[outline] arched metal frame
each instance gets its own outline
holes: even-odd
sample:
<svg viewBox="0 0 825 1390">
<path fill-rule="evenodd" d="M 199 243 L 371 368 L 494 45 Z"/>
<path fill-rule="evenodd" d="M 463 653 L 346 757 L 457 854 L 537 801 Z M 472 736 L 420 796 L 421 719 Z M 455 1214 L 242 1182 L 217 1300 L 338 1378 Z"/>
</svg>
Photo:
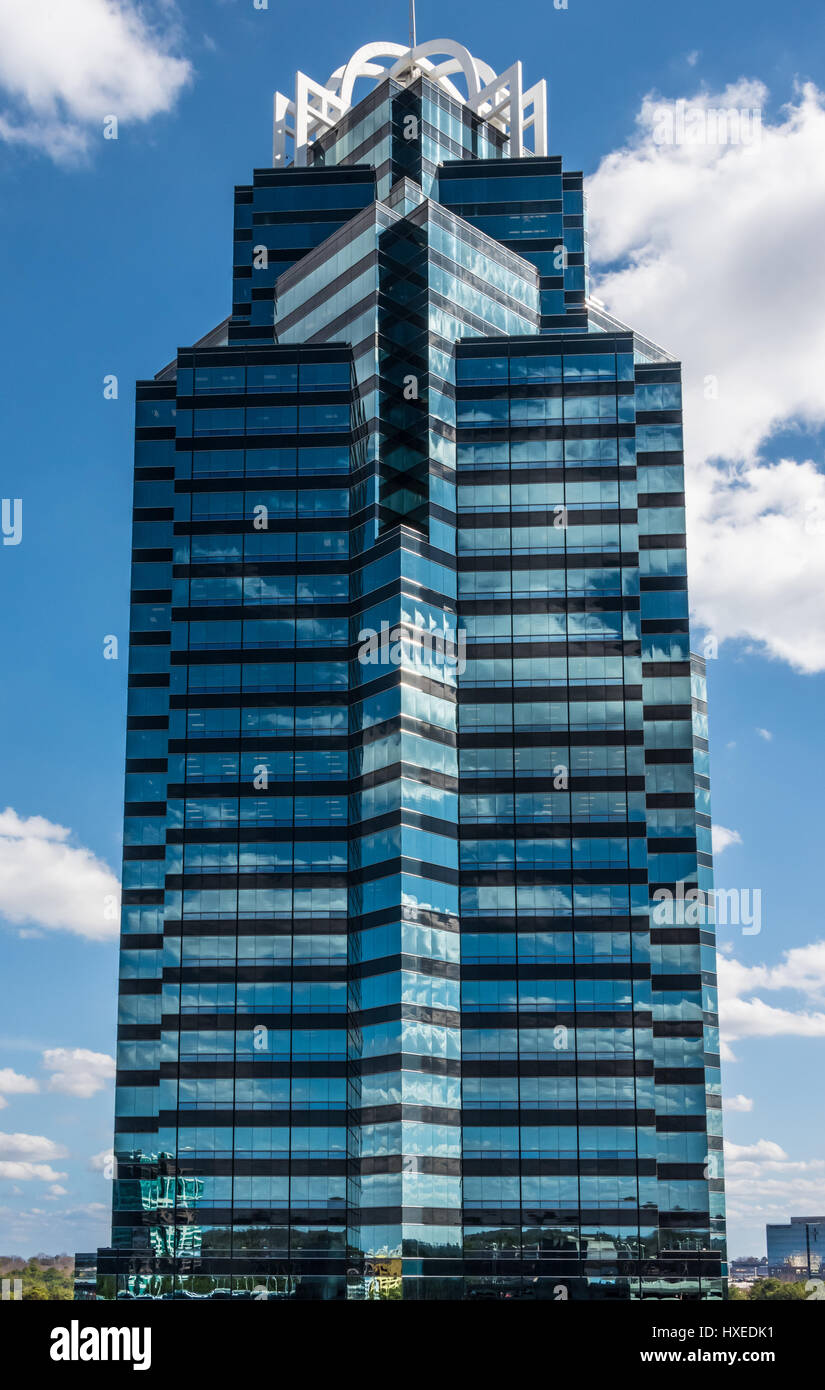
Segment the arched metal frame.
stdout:
<svg viewBox="0 0 825 1390">
<path fill-rule="evenodd" d="M 513 157 L 547 155 L 547 100 L 545 79 L 524 91 L 521 62 L 516 62 L 498 76 L 491 66 L 473 57 L 466 47 L 450 39 L 435 39 L 411 47 L 380 41 L 361 46 L 347 63 L 334 71 L 324 86 L 300 72 L 296 72 L 294 101 L 276 91 L 274 99 L 273 167 L 284 167 L 288 161 L 291 141 L 293 162 L 297 167 L 307 166 L 309 145 L 322 133 L 332 128 L 354 104 L 354 88 L 359 79 L 373 79 L 376 84 L 388 77 L 403 81 L 421 73 L 509 137 L 509 152 Z M 532 129 L 533 148 L 525 146 L 524 139 L 527 130 Z M 462 76 L 467 92 L 462 91 L 451 78 Z"/>
</svg>

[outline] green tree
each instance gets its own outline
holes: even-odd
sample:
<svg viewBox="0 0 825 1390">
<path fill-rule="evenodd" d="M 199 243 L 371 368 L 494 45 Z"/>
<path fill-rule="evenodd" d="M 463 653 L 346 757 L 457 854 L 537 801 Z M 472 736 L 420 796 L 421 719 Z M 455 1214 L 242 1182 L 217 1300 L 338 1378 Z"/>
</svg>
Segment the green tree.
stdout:
<svg viewBox="0 0 825 1390">
<path fill-rule="evenodd" d="M 23 1301 L 49 1301 L 49 1293 L 44 1283 L 29 1280 L 28 1284 L 24 1283 L 23 1296 Z"/>
<path fill-rule="evenodd" d="M 776 1278 L 766 1277 L 755 1281 L 749 1292 L 749 1299 L 755 1301 L 764 1300 L 785 1301 L 806 1299 L 805 1281 L 793 1282 L 785 1282 Z"/>
<path fill-rule="evenodd" d="M 22 1295 L 24 1301 L 72 1301 L 74 1296 L 72 1267 L 64 1268 L 56 1264 L 44 1264 L 34 1258 L 29 1260 L 22 1270 L 15 1271 L 15 1277 L 22 1278 Z"/>
</svg>

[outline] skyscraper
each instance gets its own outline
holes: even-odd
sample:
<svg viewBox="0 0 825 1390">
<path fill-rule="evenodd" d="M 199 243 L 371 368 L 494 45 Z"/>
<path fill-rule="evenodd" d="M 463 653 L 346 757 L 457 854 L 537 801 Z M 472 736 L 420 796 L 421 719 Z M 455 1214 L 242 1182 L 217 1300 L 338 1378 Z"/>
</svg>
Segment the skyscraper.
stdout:
<svg viewBox="0 0 825 1390">
<path fill-rule="evenodd" d="M 546 86 L 524 90 L 520 63 L 500 74 L 444 39 L 415 47 L 370 44 L 321 86 L 298 73 L 293 101 L 276 94 L 273 165 L 236 190 L 232 316 L 137 389 L 124 872 L 112 1246 L 98 1253 L 98 1295 L 384 1299 L 721 1297 L 725 1269 L 719 1074 L 704 664 L 689 651 L 679 363 L 589 298 L 583 178 L 546 153 Z"/>
</svg>

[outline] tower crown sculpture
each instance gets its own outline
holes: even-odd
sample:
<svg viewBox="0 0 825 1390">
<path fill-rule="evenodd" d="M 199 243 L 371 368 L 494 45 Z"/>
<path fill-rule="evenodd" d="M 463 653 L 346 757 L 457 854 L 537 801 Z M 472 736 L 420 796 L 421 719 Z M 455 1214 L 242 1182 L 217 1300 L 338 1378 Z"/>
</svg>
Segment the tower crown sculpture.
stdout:
<svg viewBox="0 0 825 1390">
<path fill-rule="evenodd" d="M 521 62 L 516 62 L 499 75 L 489 65 L 473 57 L 464 46 L 450 39 L 438 39 L 409 46 L 388 42 L 376 42 L 360 47 L 347 63 L 336 69 L 323 86 L 301 72 L 296 72 L 294 100 L 276 91 L 274 98 L 273 167 L 282 168 L 289 162 L 288 141 L 292 143 L 292 162 L 297 166 L 307 166 L 309 148 L 317 137 L 333 127 L 354 105 L 353 95 L 356 82 L 362 78 L 373 78 L 376 84 L 389 77 L 405 85 L 421 74 L 509 137 L 508 153 L 514 157 L 547 155 L 547 99 L 545 79 L 524 91 Z M 525 133 L 532 129 L 532 148 L 525 145 Z M 463 78 L 466 92 L 454 84 L 453 77 Z"/>
</svg>

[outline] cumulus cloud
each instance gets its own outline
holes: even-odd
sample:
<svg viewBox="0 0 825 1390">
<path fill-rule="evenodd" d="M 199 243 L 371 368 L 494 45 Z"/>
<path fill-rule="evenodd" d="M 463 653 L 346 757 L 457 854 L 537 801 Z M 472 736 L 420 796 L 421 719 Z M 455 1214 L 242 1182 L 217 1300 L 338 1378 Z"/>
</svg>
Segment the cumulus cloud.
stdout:
<svg viewBox="0 0 825 1390">
<path fill-rule="evenodd" d="M 720 954 L 717 959 L 719 986 L 719 1007 L 720 1029 L 727 1059 L 735 1060 L 730 1044 L 745 1037 L 794 1036 L 812 1038 L 825 1037 L 825 940 L 789 950 L 777 965 L 745 965 L 728 955 Z M 760 995 L 774 991 L 792 991 L 803 997 L 803 1008 L 767 1003 Z"/>
<path fill-rule="evenodd" d="M 773 738 L 772 732 L 762 727 L 757 727 L 756 730 L 757 734 L 765 741 L 770 742 Z"/>
<path fill-rule="evenodd" d="M 63 1209 L 51 1206 L 44 1208 L 33 1206 L 20 1210 L 7 1206 L 0 1206 L 0 1210 L 7 1247 L 52 1250 L 61 1246 L 65 1249 L 92 1249 L 108 1239 L 112 1210 L 107 1204 L 94 1202 Z"/>
<path fill-rule="evenodd" d="M 111 869 L 88 849 L 69 844 L 71 830 L 38 816 L 21 818 L 10 807 L 0 814 L 0 915 L 15 925 L 33 924 L 39 927 L 68 930 L 93 940 L 111 939 L 117 935 L 119 884 Z"/>
<path fill-rule="evenodd" d="M 20 1133 L 0 1133 L 0 1179 L 15 1181 L 39 1180 L 53 1184 L 67 1177 L 67 1173 L 53 1170 L 50 1161 L 66 1156 L 66 1150 L 47 1137 Z"/>
<path fill-rule="evenodd" d="M 727 1096 L 723 1097 L 723 1110 L 738 1113 L 747 1113 L 753 1111 L 753 1100 L 750 1098 L 740 1093 L 741 1094 Z"/>
<path fill-rule="evenodd" d="M 79 1048 L 72 1049 L 58 1048 L 46 1050 L 43 1055 L 43 1066 L 53 1073 L 48 1084 L 49 1090 L 81 1098 L 88 1098 L 103 1088 L 115 1076 L 115 1060 L 111 1056 Z"/>
<path fill-rule="evenodd" d="M 50 1165 L 22 1160 L 14 1161 L 0 1160 L 0 1179 L 19 1181 L 25 1181 L 38 1180 L 50 1183 L 54 1183 L 68 1176 L 65 1172 L 55 1171 Z"/>
<path fill-rule="evenodd" d="M 820 597 L 825 585 L 825 475 L 809 457 L 766 460 L 765 449 L 779 429 L 818 429 L 825 425 L 825 319 L 819 310 L 825 290 L 821 227 L 825 218 L 825 97 L 810 83 L 799 89 L 774 123 L 763 115 L 768 93 L 761 83 L 742 79 L 717 95 L 703 91 L 688 100 L 686 130 L 707 130 L 712 110 L 762 111 L 761 125 L 742 126 L 739 144 L 694 140 L 667 143 L 663 114 L 677 133 L 677 102 L 645 97 L 631 140 L 605 158 L 588 184 L 594 266 L 599 271 L 598 292 L 612 312 L 680 357 L 684 365 L 689 544 L 695 617 L 720 640 L 737 639 L 808 674 L 825 669 L 825 612 Z"/>
<path fill-rule="evenodd" d="M 66 1156 L 66 1151 L 59 1145 L 46 1137 L 21 1133 L 8 1133 L 0 1132 L 0 1158 L 7 1159 L 40 1160 L 50 1160 Z"/>
<path fill-rule="evenodd" d="M 720 854 L 731 845 L 737 845 L 742 843 L 740 834 L 735 830 L 730 829 L 718 824 L 714 824 L 712 828 L 712 851 L 715 856 Z"/>
<path fill-rule="evenodd" d="M 772 1141 L 761 1139 L 754 1144 L 742 1146 L 726 1141 L 725 1146 L 726 1159 L 732 1162 L 748 1160 L 766 1160 L 788 1162 L 787 1155 L 780 1145 Z"/>
<path fill-rule="evenodd" d="M 171 7 L 167 2 L 151 7 L 127 0 L 25 0 L 0 0 L 0 86 L 6 95 L 6 109 L 0 108 L 0 138 L 7 143 L 45 151 L 55 162 L 79 157 L 88 149 L 93 130 L 102 139 L 103 119 L 114 114 L 119 121 L 144 121 L 171 109 L 191 74 L 191 64 L 172 51 L 180 45 Z"/>
<path fill-rule="evenodd" d="M 728 1223 L 764 1237 L 765 1222 L 787 1221 L 790 1209 L 817 1211 L 825 1209 L 825 1159 L 806 1160 L 792 1159 L 776 1142 L 760 1139 L 752 1145 L 737 1145 L 725 1140 L 725 1182 Z"/>
<path fill-rule="evenodd" d="M 802 946 L 789 949 L 778 964 L 771 966 L 763 965 L 745 966 L 726 958 L 724 962 L 726 977 L 736 993 L 741 993 L 748 989 L 761 988 L 769 990 L 794 990 L 802 993 L 812 999 L 825 1003 L 825 939 Z"/>
<path fill-rule="evenodd" d="M 7 1107 L 8 1103 L 6 1097 L 11 1095 L 38 1093 L 39 1087 L 37 1080 L 15 1072 L 10 1068 L 1 1068 L 0 1073 L 0 1109 Z"/>
</svg>

